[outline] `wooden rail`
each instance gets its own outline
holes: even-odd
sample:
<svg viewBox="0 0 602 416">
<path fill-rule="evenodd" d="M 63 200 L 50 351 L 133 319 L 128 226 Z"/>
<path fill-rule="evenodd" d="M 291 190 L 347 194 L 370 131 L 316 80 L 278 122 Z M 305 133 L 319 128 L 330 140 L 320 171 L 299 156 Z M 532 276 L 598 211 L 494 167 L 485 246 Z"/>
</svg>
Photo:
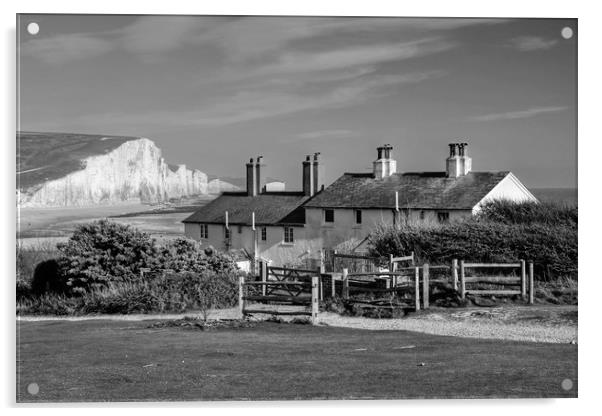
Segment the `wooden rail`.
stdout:
<svg viewBox="0 0 602 416">
<path fill-rule="evenodd" d="M 287 281 L 265 281 L 245 282 L 244 276 L 239 276 L 239 313 L 242 318 L 250 314 L 292 315 L 309 315 L 313 325 L 317 323 L 319 307 L 320 275 L 315 275 L 315 271 L 312 271 L 311 282 Z M 311 298 L 298 296 L 302 291 L 297 292 L 295 296 L 275 295 L 272 294 L 264 295 L 265 291 L 262 291 L 262 295 L 245 295 L 244 291 L 245 287 L 281 287 L 286 288 L 291 286 L 296 287 L 311 287 Z M 287 303 L 295 305 L 311 305 L 311 311 L 304 310 L 294 311 L 285 311 L 274 309 L 254 309 L 246 307 L 246 301 L 269 302 Z M 285 269 L 294 271 L 290 277 L 299 277 L 293 273 L 300 270 L 297 269 Z"/>
<path fill-rule="evenodd" d="M 459 263 L 460 279 L 460 286 L 459 290 L 462 299 L 465 299 L 467 293 L 479 295 L 498 295 L 503 296 L 520 295 L 525 299 L 527 296 L 527 282 L 529 286 L 528 297 L 529 304 L 532 304 L 534 300 L 534 292 L 533 283 L 534 279 L 533 270 L 533 262 L 529 262 L 529 273 L 527 278 L 526 265 L 525 259 L 515 263 L 466 263 L 461 259 Z M 510 276 L 466 276 L 466 269 L 520 269 L 520 277 Z M 517 286 L 517 289 L 513 290 L 485 289 L 466 289 L 466 283 L 479 284 L 486 284 L 504 286 Z M 457 275 L 456 267 L 457 261 L 453 259 L 452 264 L 452 272 L 455 288 Z"/>
</svg>

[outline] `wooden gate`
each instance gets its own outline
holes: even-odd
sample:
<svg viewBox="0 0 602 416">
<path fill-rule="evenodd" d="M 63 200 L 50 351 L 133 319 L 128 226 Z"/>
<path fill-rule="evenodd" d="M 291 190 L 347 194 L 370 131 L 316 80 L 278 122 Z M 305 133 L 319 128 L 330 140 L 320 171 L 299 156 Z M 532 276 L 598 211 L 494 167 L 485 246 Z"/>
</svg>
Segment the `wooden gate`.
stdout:
<svg viewBox="0 0 602 416">
<path fill-rule="evenodd" d="M 244 277 L 240 276 L 239 285 L 239 308 L 242 316 L 257 314 L 284 315 L 305 315 L 310 316 L 312 323 L 316 323 L 319 308 L 320 280 L 320 270 L 300 269 L 267 266 L 261 268 L 261 281 L 251 281 L 245 282 Z M 291 310 L 291 306 L 298 307 Z M 255 303 L 251 306 L 249 302 Z"/>
</svg>

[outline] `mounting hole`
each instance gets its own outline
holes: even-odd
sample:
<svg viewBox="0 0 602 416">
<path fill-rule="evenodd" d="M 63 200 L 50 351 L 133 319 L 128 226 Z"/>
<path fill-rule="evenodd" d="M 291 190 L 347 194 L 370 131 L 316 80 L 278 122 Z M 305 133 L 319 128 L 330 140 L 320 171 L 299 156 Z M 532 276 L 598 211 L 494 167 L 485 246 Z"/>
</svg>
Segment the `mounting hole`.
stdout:
<svg viewBox="0 0 602 416">
<path fill-rule="evenodd" d="M 37 383 L 31 383 L 27 386 L 27 390 L 30 395 L 37 395 L 39 392 L 39 387 Z"/>
<path fill-rule="evenodd" d="M 40 29 L 38 23 L 34 22 L 32 22 L 27 25 L 27 30 L 29 34 L 34 35 L 38 34 Z"/>
<path fill-rule="evenodd" d="M 572 380 L 567 378 L 562 381 L 561 386 L 563 390 L 568 391 L 572 389 L 573 388 L 573 384 Z"/>
<path fill-rule="evenodd" d="M 564 27 L 561 31 L 561 34 L 564 39 L 569 39 L 573 37 L 573 32 L 572 28 L 568 27 Z"/>
</svg>

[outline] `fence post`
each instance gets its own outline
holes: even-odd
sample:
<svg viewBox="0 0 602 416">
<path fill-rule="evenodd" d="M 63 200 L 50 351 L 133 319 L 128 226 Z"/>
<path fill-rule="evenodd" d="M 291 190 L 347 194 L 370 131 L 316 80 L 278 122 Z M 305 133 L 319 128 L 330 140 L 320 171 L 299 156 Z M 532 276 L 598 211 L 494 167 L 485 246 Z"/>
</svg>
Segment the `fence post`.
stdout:
<svg viewBox="0 0 602 416">
<path fill-rule="evenodd" d="M 244 309 L 245 311 L 244 302 L 244 276 L 240 274 L 239 279 L 239 312 L 242 320 L 243 318 L 244 320 Z"/>
<path fill-rule="evenodd" d="M 420 269 L 419 267 L 415 267 L 415 307 L 416 311 L 420 311 L 420 284 L 419 273 Z"/>
<path fill-rule="evenodd" d="M 319 300 L 322 301 L 323 301 L 324 295 L 323 288 L 322 269 L 322 267 L 321 267 L 317 269 L 318 284 L 319 292 Z"/>
<path fill-rule="evenodd" d="M 426 263 L 423 266 L 423 305 L 424 309 L 428 309 L 429 307 L 429 265 L 430 264 Z"/>
<path fill-rule="evenodd" d="M 453 258 L 451 267 L 452 275 L 452 279 L 453 289 L 458 292 L 458 260 Z"/>
<path fill-rule="evenodd" d="M 312 290 L 311 321 L 314 326 L 317 322 L 318 313 L 319 307 L 318 298 L 319 280 L 319 276 L 312 276 Z"/>
<path fill-rule="evenodd" d="M 261 264 L 261 280 L 263 283 L 267 282 L 268 267 L 268 263 L 266 261 L 262 261 Z M 262 285 L 262 296 L 266 296 L 266 289 L 267 289 L 266 285 Z"/>
<path fill-rule="evenodd" d="M 389 270 L 393 287 L 396 287 L 397 283 L 396 280 L 396 276 L 391 273 L 394 273 L 395 271 L 395 266 L 393 260 L 393 254 L 390 254 L 389 257 Z"/>
<path fill-rule="evenodd" d="M 521 295 L 524 301 L 526 297 L 526 289 L 527 291 L 526 284 L 526 264 L 525 260 L 520 260 L 521 268 Z"/>
<path fill-rule="evenodd" d="M 334 298 L 336 297 L 336 293 L 335 276 L 333 272 L 330 276 L 331 286 L 331 298 L 335 299 Z"/>
<path fill-rule="evenodd" d="M 529 264 L 529 304 L 533 304 L 534 302 L 534 265 L 532 261 L 530 261 Z"/>
<path fill-rule="evenodd" d="M 332 257 L 331 261 L 332 265 L 331 265 L 333 274 L 335 271 L 336 273 L 336 258 L 337 250 L 332 250 Z"/>
<path fill-rule="evenodd" d="M 348 274 L 348 270 L 347 268 L 343 268 L 342 275 L 342 283 L 343 283 L 342 287 L 342 291 L 343 299 L 348 299 L 349 297 L 349 287 Z"/>
<path fill-rule="evenodd" d="M 465 275 L 464 260 L 460 260 L 459 265 L 460 263 L 460 287 L 461 299 L 465 299 L 466 288 L 465 281 Z"/>
</svg>

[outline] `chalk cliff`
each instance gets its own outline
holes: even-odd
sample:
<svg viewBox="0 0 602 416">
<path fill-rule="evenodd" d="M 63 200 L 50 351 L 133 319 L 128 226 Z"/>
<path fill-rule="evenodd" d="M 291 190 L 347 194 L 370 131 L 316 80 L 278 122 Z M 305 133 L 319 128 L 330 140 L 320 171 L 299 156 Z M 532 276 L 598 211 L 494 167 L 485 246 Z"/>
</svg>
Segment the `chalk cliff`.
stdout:
<svg viewBox="0 0 602 416">
<path fill-rule="evenodd" d="M 57 167 L 39 162 L 44 156 L 38 156 L 37 163 L 43 166 L 31 168 L 32 164 L 25 163 L 32 159 L 18 154 L 18 165 L 22 159 L 21 168 L 30 168 L 17 173 L 18 198 L 21 207 L 50 207 L 110 204 L 128 201 L 138 201 L 146 203 L 155 203 L 177 198 L 208 193 L 207 175 L 199 170 L 187 169 L 185 165 L 179 165 L 175 171 L 170 168 L 161 155 L 161 151 L 151 140 L 144 138 L 132 138 L 113 140 L 109 137 L 98 136 L 94 142 L 96 154 L 87 155 L 77 160 L 79 164 L 77 169 L 65 169 L 57 175 Z M 106 146 L 100 150 L 97 140 L 111 142 L 112 146 Z M 27 177 L 29 173 L 31 177 L 36 176 L 33 180 Z M 28 143 L 24 146 L 34 147 Z M 55 156 L 51 161 L 57 161 Z M 76 150 L 81 151 L 81 147 Z"/>
</svg>

